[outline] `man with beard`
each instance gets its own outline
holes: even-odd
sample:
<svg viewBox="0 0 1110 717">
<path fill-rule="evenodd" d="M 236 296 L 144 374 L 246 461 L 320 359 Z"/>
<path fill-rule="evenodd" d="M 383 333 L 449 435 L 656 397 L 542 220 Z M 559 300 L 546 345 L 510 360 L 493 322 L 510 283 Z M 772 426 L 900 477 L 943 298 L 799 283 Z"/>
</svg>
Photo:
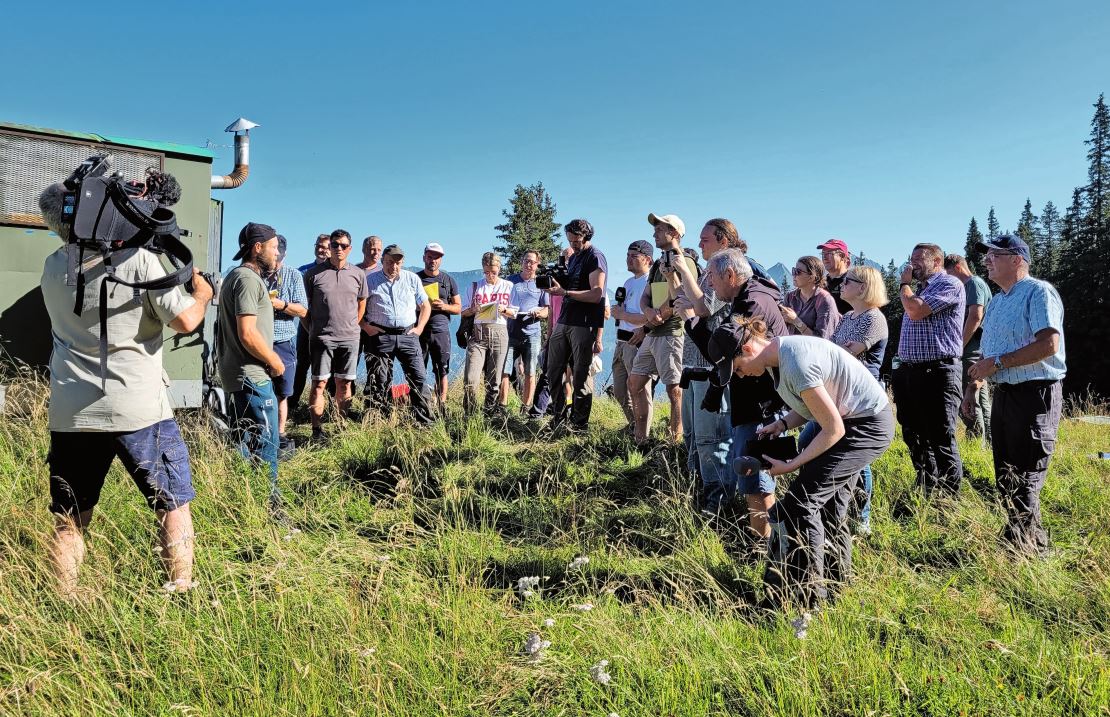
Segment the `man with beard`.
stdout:
<svg viewBox="0 0 1110 717">
<path fill-rule="evenodd" d="M 268 466 L 271 492 L 270 507 L 277 517 L 281 517 L 281 501 L 277 485 L 279 428 L 278 407 L 272 379 L 284 375 L 285 365 L 273 347 L 274 325 L 274 307 L 263 277 L 271 274 L 277 269 L 279 241 L 275 230 L 267 225 L 250 222 L 239 233 L 239 250 L 233 258 L 242 262 L 229 272 L 221 288 L 218 321 L 221 340 L 217 347 L 220 378 L 227 397 L 232 430 L 243 457 L 255 457 Z"/>
</svg>

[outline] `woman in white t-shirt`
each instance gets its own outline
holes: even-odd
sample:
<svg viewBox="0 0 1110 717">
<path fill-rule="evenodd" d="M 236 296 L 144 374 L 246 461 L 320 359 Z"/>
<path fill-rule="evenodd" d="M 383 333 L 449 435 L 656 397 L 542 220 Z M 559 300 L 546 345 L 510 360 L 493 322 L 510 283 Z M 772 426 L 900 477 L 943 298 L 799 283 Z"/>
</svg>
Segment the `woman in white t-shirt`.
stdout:
<svg viewBox="0 0 1110 717">
<path fill-rule="evenodd" d="M 772 523 L 780 525 L 788 540 L 785 571 L 769 566 L 765 580 L 772 598 L 782 600 L 784 586 L 808 607 L 827 598 L 830 591 L 848 580 L 851 562 L 851 535 L 847 521 L 847 507 L 860 470 L 887 450 L 894 436 L 893 415 L 885 390 L 858 359 L 828 340 L 805 336 L 768 337 L 766 325 L 759 319 L 741 319 L 718 328 L 712 336 L 710 350 L 719 360 L 720 378 L 727 380 L 733 372 L 743 376 L 757 376 L 769 371 L 775 379 L 777 393 L 791 410 L 787 415 L 758 429 L 758 437 L 772 437 L 815 420 L 821 429 L 796 458 L 785 461 L 764 457 L 773 476 L 799 471 L 783 498 L 772 508 Z M 826 536 L 831 536 L 829 566 L 825 568 Z"/>
<path fill-rule="evenodd" d="M 508 347 L 507 319 L 514 316 L 510 309 L 511 282 L 500 278 L 501 260 L 495 252 L 486 252 L 482 258 L 484 281 L 472 283 L 466 290 L 463 300 L 462 316 L 474 316 L 474 330 L 467 345 L 464 369 L 464 410 L 469 414 L 477 408 L 477 391 L 479 382 L 484 376 L 485 390 L 484 408 L 487 414 L 497 411 L 497 400 L 501 373 Z"/>
</svg>

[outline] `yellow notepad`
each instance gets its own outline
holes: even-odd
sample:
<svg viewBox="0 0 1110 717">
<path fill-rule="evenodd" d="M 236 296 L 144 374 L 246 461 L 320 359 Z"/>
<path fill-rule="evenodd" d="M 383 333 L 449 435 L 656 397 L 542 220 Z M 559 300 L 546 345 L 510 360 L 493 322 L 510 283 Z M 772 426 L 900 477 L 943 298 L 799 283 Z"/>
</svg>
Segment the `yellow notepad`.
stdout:
<svg viewBox="0 0 1110 717">
<path fill-rule="evenodd" d="M 435 301 L 440 299 L 439 290 L 439 282 L 432 282 L 432 283 L 422 285 L 430 301 Z"/>
<path fill-rule="evenodd" d="M 656 309 L 664 307 L 669 300 L 669 284 L 666 282 L 654 282 L 650 284 L 651 292 L 652 307 Z"/>
<path fill-rule="evenodd" d="M 496 320 L 498 315 L 497 310 L 497 302 L 490 302 L 492 303 L 482 305 L 477 314 L 477 318 L 484 321 L 487 320 Z"/>
</svg>

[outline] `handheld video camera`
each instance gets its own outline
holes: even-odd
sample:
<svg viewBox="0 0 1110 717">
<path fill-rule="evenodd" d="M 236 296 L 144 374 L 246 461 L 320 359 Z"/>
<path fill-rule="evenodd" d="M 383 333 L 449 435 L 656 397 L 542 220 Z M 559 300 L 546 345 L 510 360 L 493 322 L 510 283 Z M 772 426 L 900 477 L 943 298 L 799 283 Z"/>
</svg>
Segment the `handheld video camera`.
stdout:
<svg viewBox="0 0 1110 717">
<path fill-rule="evenodd" d="M 565 288 L 574 288 L 568 286 L 569 281 L 569 277 L 567 269 L 567 261 L 565 255 L 561 255 L 557 261 L 549 264 L 543 265 L 538 269 L 536 277 L 536 285 L 538 289 L 545 290 L 551 289 L 553 285 L 553 281 Z"/>
<path fill-rule="evenodd" d="M 771 464 L 762 456 L 766 455 L 777 460 L 787 461 L 797 456 L 798 452 L 795 436 L 781 436 L 774 438 L 765 438 L 752 440 L 747 443 L 746 449 L 754 453 L 758 453 L 758 456 L 743 455 L 735 459 L 732 466 L 734 472 L 741 477 L 748 477 L 756 474 L 771 467 Z"/>
</svg>

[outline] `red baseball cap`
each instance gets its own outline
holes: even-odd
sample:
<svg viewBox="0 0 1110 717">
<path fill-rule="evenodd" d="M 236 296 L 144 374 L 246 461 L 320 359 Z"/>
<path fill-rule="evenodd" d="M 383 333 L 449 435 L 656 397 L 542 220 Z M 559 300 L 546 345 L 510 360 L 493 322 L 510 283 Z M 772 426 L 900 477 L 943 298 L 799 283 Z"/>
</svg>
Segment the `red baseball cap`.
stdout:
<svg viewBox="0 0 1110 717">
<path fill-rule="evenodd" d="M 822 250 L 837 250 L 842 251 L 845 255 L 849 254 L 848 246 L 845 242 L 839 239 L 831 239 L 817 246 L 817 249 Z"/>
</svg>

